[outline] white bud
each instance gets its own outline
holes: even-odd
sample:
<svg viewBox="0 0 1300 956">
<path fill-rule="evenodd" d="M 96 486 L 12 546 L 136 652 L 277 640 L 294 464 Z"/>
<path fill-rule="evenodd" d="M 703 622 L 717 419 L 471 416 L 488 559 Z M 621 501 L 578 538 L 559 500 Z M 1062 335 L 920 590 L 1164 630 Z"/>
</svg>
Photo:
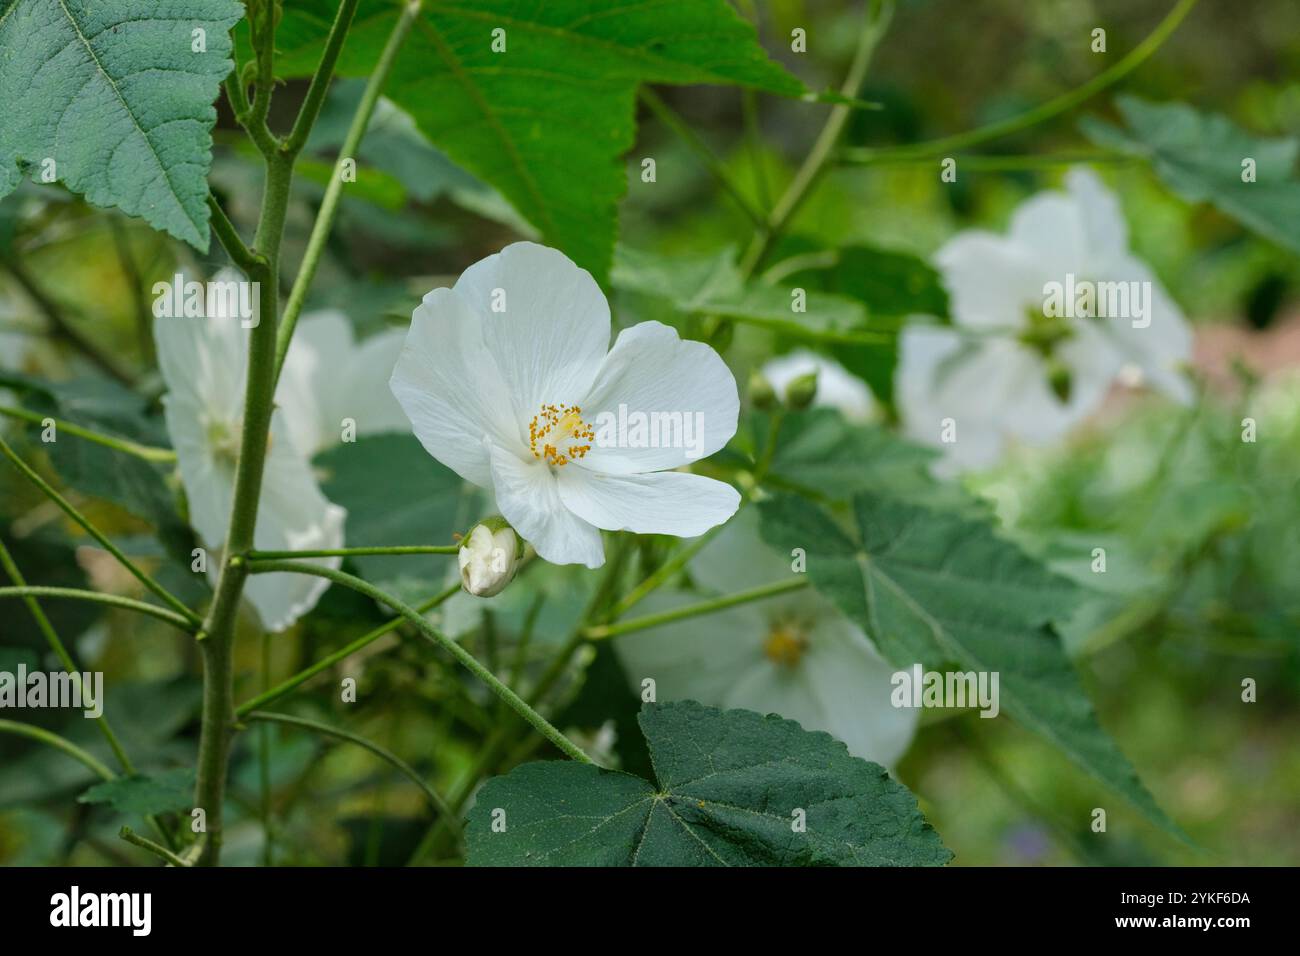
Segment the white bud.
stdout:
<svg viewBox="0 0 1300 956">
<path fill-rule="evenodd" d="M 464 539 L 457 556 L 464 590 L 478 597 L 490 597 L 500 593 L 513 578 L 518 566 L 520 543 L 515 531 L 502 518 L 489 518 L 475 526 Z"/>
</svg>

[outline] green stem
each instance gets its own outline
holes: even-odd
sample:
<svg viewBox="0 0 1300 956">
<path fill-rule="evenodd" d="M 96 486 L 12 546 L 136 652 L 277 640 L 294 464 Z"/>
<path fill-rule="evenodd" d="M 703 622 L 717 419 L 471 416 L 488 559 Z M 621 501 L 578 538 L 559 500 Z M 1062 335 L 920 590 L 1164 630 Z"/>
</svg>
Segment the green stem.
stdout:
<svg viewBox="0 0 1300 956">
<path fill-rule="evenodd" d="M 326 557 L 380 556 L 422 555 L 455 555 L 459 552 L 460 545 L 449 545 L 445 546 L 411 546 L 365 547 L 315 550 L 306 550 L 266 551 L 252 550 L 245 555 L 245 559 L 253 561 Z"/>
<path fill-rule="evenodd" d="M 284 714 L 261 711 L 254 711 L 247 714 L 244 719 L 282 724 L 309 730 L 358 745 L 390 764 L 419 787 L 439 816 L 449 815 L 450 811 L 445 800 L 407 763 L 387 749 L 359 735 L 309 719 Z"/>
<path fill-rule="evenodd" d="M 421 614 L 395 597 L 352 575 L 329 568 L 290 561 L 248 562 L 252 573 L 289 572 L 321 577 L 354 590 L 387 605 L 416 627 L 423 636 L 445 650 L 482 681 L 510 707 L 567 756 L 580 762 L 591 763 L 589 757 L 460 645 L 432 627 Z"/>
<path fill-rule="evenodd" d="M 325 47 L 294 125 L 282 148 L 288 152 L 296 154 L 304 147 L 324 102 L 341 51 L 355 14 L 359 0 L 342 0 L 328 36 Z"/>
<path fill-rule="evenodd" d="M 1081 86 L 1021 114 L 962 133 L 921 143 L 885 148 L 865 148 L 846 151 L 843 158 L 851 162 L 873 163 L 884 157 L 925 157 L 946 154 L 1016 133 L 1067 112 L 1104 90 L 1120 81 L 1153 55 L 1177 28 L 1195 6 L 1197 0 L 1180 0 L 1145 40 L 1112 66 Z"/>
<path fill-rule="evenodd" d="M 0 733 L 8 733 L 34 740 L 57 749 L 81 763 L 106 781 L 116 780 L 116 774 L 86 751 L 59 735 L 38 727 L 0 718 Z"/>
<path fill-rule="evenodd" d="M 604 639 L 646 629 L 681 620 L 712 613 L 735 606 L 764 599 L 806 587 L 808 582 L 805 576 L 772 583 L 748 590 L 687 606 L 612 624 L 586 628 L 583 635 L 591 640 Z"/>
<path fill-rule="evenodd" d="M 184 604 L 136 565 L 76 508 L 19 457 L 4 439 L 0 436 L 0 452 L 32 483 L 57 505 L 65 514 L 79 525 L 145 587 L 180 615 L 187 623 L 187 630 L 200 624 L 200 618 Z"/>
<path fill-rule="evenodd" d="M 175 463 L 177 454 L 171 449 L 148 446 L 131 441 L 104 434 L 66 421 L 25 409 L 5 406 L 0 406 L 0 415 L 42 426 L 51 421 L 57 432 L 61 432 L 155 463 Z"/>
<path fill-rule="evenodd" d="M 365 634 L 274 687 L 243 703 L 235 711 L 236 718 L 242 718 L 254 711 L 262 708 L 291 692 L 315 676 L 363 649 L 375 641 L 397 629 L 407 619 L 398 616 Z M 461 590 L 458 582 L 414 609 L 421 614 L 425 614 Z"/>
<path fill-rule="evenodd" d="M 143 849 L 159 858 L 172 866 L 183 868 L 189 867 L 190 864 L 168 849 L 132 831 L 129 827 L 123 826 L 119 832 L 119 837 L 126 842 Z"/>
<path fill-rule="evenodd" d="M 640 92 L 640 98 L 662 123 L 680 138 L 699 158 L 708 171 L 741 210 L 758 229 L 766 228 L 766 217 L 744 195 L 732 180 L 727 171 L 712 151 L 685 121 L 649 87 L 643 87 Z"/>
<path fill-rule="evenodd" d="M 682 569 L 719 534 L 726 523 L 713 528 L 681 548 L 665 561 L 662 565 L 624 596 L 612 609 L 610 615 L 611 619 L 618 619 L 669 580 Z"/>
<path fill-rule="evenodd" d="M 758 267 L 774 241 L 783 231 L 821 176 L 853 108 L 852 104 L 842 103 L 832 107 L 826 121 L 811 150 L 771 212 L 764 227 L 757 231 L 740 264 L 742 274 L 748 277 Z M 853 60 L 840 90 L 842 96 L 855 98 L 864 80 L 875 48 L 887 29 L 894 7 L 892 0 L 871 0 L 867 6 L 864 25 L 859 37 Z"/>
<path fill-rule="evenodd" d="M 368 81 L 340 149 L 333 173 L 327 186 L 297 275 L 287 299 L 276 352 L 275 373 L 277 379 L 286 358 L 296 325 L 322 256 L 340 204 L 343 184 L 342 168 L 345 161 L 355 157 L 383 88 L 400 49 L 421 8 L 421 0 L 407 0 Z"/>
<path fill-rule="evenodd" d="M 247 246 L 215 197 L 209 192 L 207 202 L 210 213 L 210 224 L 213 232 L 231 260 L 240 270 L 248 274 L 266 265 L 265 259 L 252 252 Z"/>
<path fill-rule="evenodd" d="M 26 586 L 0 588 L 0 598 L 12 597 L 27 598 L 46 598 L 65 599 L 96 603 L 123 609 L 131 610 L 154 617 L 171 624 L 189 634 L 194 634 L 197 625 L 189 620 L 158 606 L 115 595 L 92 591 L 68 588 L 30 585 Z"/>
</svg>

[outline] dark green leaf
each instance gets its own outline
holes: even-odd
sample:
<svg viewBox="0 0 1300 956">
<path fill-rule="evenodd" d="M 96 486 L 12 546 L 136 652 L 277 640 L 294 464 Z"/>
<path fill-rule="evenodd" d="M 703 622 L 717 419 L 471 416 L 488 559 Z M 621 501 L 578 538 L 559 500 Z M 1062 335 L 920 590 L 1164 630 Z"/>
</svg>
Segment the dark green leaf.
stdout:
<svg viewBox="0 0 1300 956">
<path fill-rule="evenodd" d="M 1081 603 L 1085 594 L 1068 580 L 1053 574 L 1014 545 L 997 537 L 988 522 L 930 509 L 885 495 L 865 493 L 855 496 L 856 538 L 845 533 L 821 510 L 794 495 L 773 499 L 761 504 L 763 537 L 781 549 L 805 548 L 811 582 L 855 621 L 895 666 L 908 667 L 917 662 L 932 670 L 951 669 L 998 674 L 1001 708 L 1052 743 L 1099 780 L 1118 791 L 1161 827 L 1181 837 L 1181 831 L 1159 808 L 1113 740 L 1103 730 L 1052 625 L 1067 618 Z"/>
<path fill-rule="evenodd" d="M 645 707 L 639 718 L 655 769 L 656 782 L 575 762 L 544 762 L 525 765 L 484 785 L 467 822 L 469 862 L 474 865 L 723 866 L 736 865 L 943 865 L 952 856 L 918 810 L 914 796 L 879 766 L 850 756 L 845 746 L 825 733 L 804 731 L 796 722 L 743 710 L 722 711 L 685 701 Z M 505 830 L 492 829 L 499 810 L 504 812 Z M 807 828 L 795 825 L 802 809 Z"/>
<path fill-rule="evenodd" d="M 192 806 L 196 772 L 191 768 L 179 768 L 150 775 L 136 775 L 103 782 L 91 787 L 78 797 L 78 802 L 89 804 L 107 804 L 120 813 L 128 814 L 149 815 L 185 810 Z"/>
</svg>

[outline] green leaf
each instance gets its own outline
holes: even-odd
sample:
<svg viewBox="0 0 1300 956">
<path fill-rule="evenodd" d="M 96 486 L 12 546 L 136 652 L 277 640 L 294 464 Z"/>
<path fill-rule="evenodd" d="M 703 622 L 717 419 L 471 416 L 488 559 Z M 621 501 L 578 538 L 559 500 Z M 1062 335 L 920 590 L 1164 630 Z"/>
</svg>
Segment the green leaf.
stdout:
<svg viewBox="0 0 1300 956">
<path fill-rule="evenodd" d="M 934 451 L 908 442 L 887 429 L 874 425 L 849 423 L 833 408 L 812 408 L 803 412 L 785 412 L 777 439 L 777 450 L 768 469 L 768 483 L 832 501 L 843 501 L 866 489 L 886 492 L 908 500 L 974 509 L 974 500 L 954 484 L 937 482 L 930 474 L 930 465 L 937 456 Z M 755 429 L 765 434 L 770 420 L 767 415 L 756 415 Z"/>
<path fill-rule="evenodd" d="M 595 7 L 589 0 L 479 0 L 473 4 L 447 0 L 427 0 L 391 72 L 385 94 L 413 116 L 422 131 L 453 160 L 499 190 L 546 238 L 600 278 L 607 274 L 617 231 L 616 205 L 628 186 L 622 157 L 636 142 L 635 95 L 640 84 L 738 84 L 790 96 L 803 95 L 805 87 L 763 53 L 752 28 L 725 0 L 609 0 Z M 306 76 L 315 68 L 334 5 L 326 0 L 313 0 L 286 8 L 277 41 L 281 54 L 276 68 L 286 76 Z M 386 0 L 362 0 L 339 66 L 343 75 L 368 76 L 397 16 L 398 6 Z M 494 30 L 504 31 L 505 52 L 493 51 Z"/>
<path fill-rule="evenodd" d="M 541 762 L 524 765 L 484 785 L 467 820 L 468 860 L 471 865 L 723 866 L 732 865 L 943 865 L 952 856 L 918 810 L 914 796 L 879 766 L 850 756 L 843 744 L 824 733 L 804 731 L 796 722 L 743 710 L 722 711 L 689 701 L 647 706 L 638 717 L 655 769 L 656 782 L 575 762 Z M 497 809 L 504 811 L 505 830 L 493 829 Z M 806 830 L 794 826 L 800 809 L 806 814 Z"/>
<path fill-rule="evenodd" d="M 803 311 L 795 311 L 794 288 L 743 281 L 735 261 L 734 250 L 727 249 L 711 258 L 661 256 L 619 246 L 610 282 L 618 289 L 668 300 L 682 313 L 716 316 L 763 328 L 799 341 L 842 344 L 863 341 L 863 335 L 874 337 L 877 332 L 866 328 L 867 316 L 863 306 L 847 297 L 804 290 Z"/>
<path fill-rule="evenodd" d="M 478 515 L 478 495 L 453 472 L 429 456 L 412 435 L 384 434 L 360 437 L 356 442 L 339 444 L 316 457 L 315 464 L 322 473 L 322 491 L 328 499 L 348 510 L 344 539 L 348 547 L 370 547 L 452 544 L 454 532 L 464 532 Z M 378 556 L 351 558 L 365 578 L 378 583 L 420 572 L 429 584 L 422 591 L 443 581 L 448 557 L 436 555 L 425 558 Z"/>
<path fill-rule="evenodd" d="M 192 806 L 196 772 L 191 768 L 179 768 L 150 775 L 139 774 L 103 782 L 89 788 L 76 799 L 82 804 L 107 804 L 120 813 L 128 814 L 149 815 L 185 810 Z"/>
<path fill-rule="evenodd" d="M 1224 116 L 1202 113 L 1183 103 L 1158 104 L 1127 95 L 1116 101 L 1128 128 L 1122 129 L 1088 116 L 1081 121 L 1082 131 L 1096 144 L 1149 160 L 1158 176 L 1172 190 L 1188 202 L 1207 202 L 1248 228 L 1293 251 L 1300 252 L 1300 180 L 1295 176 L 1300 143 L 1296 138 L 1262 138 L 1242 129 Z M 1244 159 L 1255 160 L 1256 182 L 1242 182 Z"/>
<path fill-rule="evenodd" d="M 928 669 L 998 673 L 1001 709 L 1055 745 L 1097 779 L 1119 792 L 1162 828 L 1184 839 L 1180 830 L 1157 805 L 1113 740 L 1101 728 L 1080 682 L 1051 624 L 1068 617 L 1084 599 L 1084 593 L 1068 580 L 1056 576 L 1012 544 L 997 537 L 988 522 L 934 510 L 885 495 L 865 492 L 855 497 L 856 538 L 845 533 L 825 512 L 798 498 L 784 495 L 761 504 L 763 538 L 780 549 L 806 548 L 811 582 L 864 630 L 890 662 L 901 668 L 919 662 Z"/>
<path fill-rule="evenodd" d="M 0 0 L 0 107 L 7 118 L 0 130 L 0 198 L 14 190 L 24 171 L 53 159 L 56 178 L 97 206 L 114 206 L 206 252 L 209 242 L 206 176 L 211 164 L 211 131 L 217 116 L 213 103 L 232 66 L 229 30 L 243 13 L 236 0 L 172 0 L 164 5 L 96 2 L 92 0 Z M 195 30 L 204 30 L 205 52 L 194 52 Z"/>
</svg>

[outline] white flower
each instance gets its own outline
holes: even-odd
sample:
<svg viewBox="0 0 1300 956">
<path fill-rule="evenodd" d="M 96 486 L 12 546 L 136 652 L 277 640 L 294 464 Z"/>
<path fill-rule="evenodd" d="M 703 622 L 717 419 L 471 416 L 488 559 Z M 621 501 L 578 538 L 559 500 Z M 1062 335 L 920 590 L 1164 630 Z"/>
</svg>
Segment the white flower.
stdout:
<svg viewBox="0 0 1300 956">
<path fill-rule="evenodd" d="M 154 332 L 162 374 L 169 391 L 164 400 L 166 422 L 187 496 L 192 524 L 209 550 L 208 577 L 215 582 L 231 510 L 242 425 L 249 331 L 236 316 L 199 318 L 156 318 Z M 345 511 L 327 500 L 320 491 L 308 461 L 291 439 L 281 410 L 273 411 L 254 545 L 259 550 L 314 550 L 342 548 Z M 268 631 L 284 630 L 313 608 L 330 583 L 315 577 L 281 573 L 251 576 L 244 590 Z M 316 563 L 337 568 L 341 559 L 319 559 Z"/>
<path fill-rule="evenodd" d="M 717 353 L 702 343 L 682 340 L 674 329 L 649 321 L 622 331 L 611 350 L 609 305 L 594 279 L 557 250 L 522 241 L 468 268 L 452 289 L 433 289 L 418 307 L 390 385 L 427 451 L 472 484 L 492 490 L 503 517 L 549 562 L 599 567 L 605 560 L 599 528 L 694 537 L 729 518 L 739 505 L 739 494 L 726 483 L 674 470 L 723 447 L 736 431 L 739 402 L 735 380 Z M 650 434 L 634 424 L 654 414 L 661 424 L 676 414 L 675 442 L 666 429 Z"/>
<path fill-rule="evenodd" d="M 785 355 L 773 358 L 762 367 L 761 373 L 782 399 L 788 400 L 787 390 L 792 382 L 801 377 L 815 372 L 817 376 L 817 388 L 813 406 L 828 407 L 838 410 L 848 422 L 864 423 L 878 418 L 878 408 L 872 394 L 863 381 L 846 370 L 838 362 L 807 350 L 795 350 Z"/>
<path fill-rule="evenodd" d="M 807 730 L 823 730 L 845 743 L 852 754 L 891 767 L 908 748 L 919 717 L 917 709 L 895 708 L 891 702 L 893 667 L 881 658 L 863 633 L 810 588 L 789 595 L 743 605 L 709 615 L 618 637 L 615 646 L 634 692 L 641 694 L 641 680 L 653 678 L 658 700 L 693 699 L 710 706 L 772 712 L 797 721 Z M 690 565 L 693 578 L 709 590 L 727 595 L 790 575 L 790 566 L 760 540 L 751 514 L 741 514 Z M 699 599 L 652 595 L 644 604 L 655 611 Z"/>
<path fill-rule="evenodd" d="M 1076 169 L 1067 174 L 1068 193 L 1049 191 L 1034 196 L 1016 210 L 1006 237 L 979 230 L 960 233 L 936 254 L 935 260 L 949 290 L 954 327 L 910 325 L 901 336 L 896 395 L 908 434 L 945 451 L 949 470 L 992 465 L 1012 441 L 1041 445 L 1056 439 L 1096 409 L 1113 383 L 1142 381 L 1184 402 L 1190 397 L 1190 385 L 1178 367 L 1191 357 L 1191 333 L 1181 312 L 1146 265 L 1129 253 L 1126 226 L 1117 201 L 1090 170 Z M 1128 296 L 1128 307 L 1115 314 L 1093 302 L 1091 314 L 1079 315 L 1075 304 L 1089 305 L 1067 291 L 1105 288 Z M 944 435 L 946 419 L 952 420 L 948 436 Z M 1052 302 L 1052 288 L 1063 294 Z"/>
<path fill-rule="evenodd" d="M 458 564 L 464 590 L 478 597 L 491 597 L 501 592 L 514 577 L 518 564 L 520 543 L 513 529 L 500 518 L 486 520 L 476 525 L 466 537 L 458 552 Z"/>
<path fill-rule="evenodd" d="M 355 341 L 351 321 L 340 311 L 328 310 L 303 315 L 288 351 L 276 395 L 291 441 L 308 458 L 340 442 L 346 419 L 355 422 L 355 435 L 408 431 L 409 424 L 387 385 L 405 336 L 404 330 L 390 329 L 366 339 L 358 346 Z"/>
</svg>

